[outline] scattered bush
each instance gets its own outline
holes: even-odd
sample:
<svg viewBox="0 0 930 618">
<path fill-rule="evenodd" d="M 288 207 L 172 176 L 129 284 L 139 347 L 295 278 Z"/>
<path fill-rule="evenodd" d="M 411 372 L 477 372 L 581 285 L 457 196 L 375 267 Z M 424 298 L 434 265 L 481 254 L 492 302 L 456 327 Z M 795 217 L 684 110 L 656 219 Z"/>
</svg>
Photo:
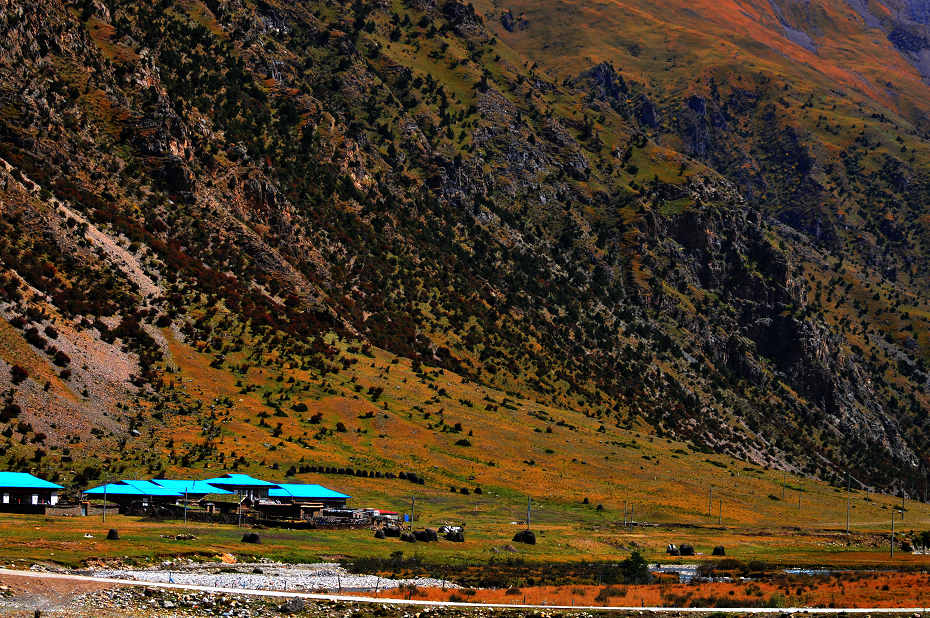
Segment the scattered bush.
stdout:
<svg viewBox="0 0 930 618">
<path fill-rule="evenodd" d="M 40 335 L 38 329 L 34 327 L 29 327 L 24 333 L 24 337 L 29 344 L 41 350 L 45 350 L 47 343 L 45 339 Z"/>
<path fill-rule="evenodd" d="M 22 411 L 19 405 L 13 402 L 8 402 L 0 412 L 0 422 L 8 422 L 8 421 L 18 417 Z"/>
<path fill-rule="evenodd" d="M 29 373 L 26 369 L 19 365 L 13 365 L 11 368 L 11 380 L 14 385 L 19 385 L 29 377 Z"/>
</svg>

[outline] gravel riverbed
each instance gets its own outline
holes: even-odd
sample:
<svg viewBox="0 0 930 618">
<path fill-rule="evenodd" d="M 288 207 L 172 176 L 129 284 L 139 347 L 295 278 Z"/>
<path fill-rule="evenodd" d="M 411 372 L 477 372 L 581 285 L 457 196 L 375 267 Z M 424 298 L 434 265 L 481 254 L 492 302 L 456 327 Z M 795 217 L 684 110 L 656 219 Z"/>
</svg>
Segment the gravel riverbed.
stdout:
<svg viewBox="0 0 930 618">
<path fill-rule="evenodd" d="M 265 563 L 241 563 L 233 565 L 202 563 L 187 564 L 165 564 L 145 569 L 102 569 L 85 572 L 95 577 L 209 586 L 224 588 L 299 591 L 311 592 L 316 591 L 371 591 L 397 588 L 403 586 L 458 588 L 454 583 L 432 578 L 394 579 L 368 575 L 350 573 L 343 567 L 334 563 L 300 564 Z"/>
<path fill-rule="evenodd" d="M 286 600 L 265 599 L 232 594 L 190 593 L 167 590 L 131 589 L 126 587 L 80 595 L 51 615 L 61 615 L 70 618 L 122 618 L 126 617 L 165 618 L 223 617 L 234 618 L 269 618 L 285 616 L 300 618 L 477 618 L 592 618 L 603 614 L 588 611 L 499 609 L 432 606 L 428 607 L 411 607 L 388 603 L 376 605 L 346 602 L 314 601 L 293 598 Z M 680 615 L 665 618 L 682 618 Z"/>
</svg>

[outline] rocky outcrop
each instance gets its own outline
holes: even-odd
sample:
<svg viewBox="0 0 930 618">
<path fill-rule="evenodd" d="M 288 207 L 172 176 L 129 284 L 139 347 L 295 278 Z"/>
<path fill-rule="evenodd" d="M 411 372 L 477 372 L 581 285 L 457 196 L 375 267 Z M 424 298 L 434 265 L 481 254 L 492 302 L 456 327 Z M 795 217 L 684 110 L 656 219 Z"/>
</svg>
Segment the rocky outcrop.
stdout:
<svg viewBox="0 0 930 618">
<path fill-rule="evenodd" d="M 620 104 L 621 97 L 626 95 L 629 91 L 624 79 L 616 72 L 611 62 L 602 62 L 580 76 L 583 79 L 588 78 L 591 83 L 591 94 L 595 97 L 612 103 L 616 105 Z"/>
<path fill-rule="evenodd" d="M 758 387 L 773 388 L 780 381 L 788 385 L 804 399 L 802 405 L 819 410 L 837 435 L 852 436 L 861 441 L 878 445 L 890 456 L 912 465 L 917 459 L 895 423 L 886 423 L 880 398 L 859 377 L 864 371 L 845 350 L 842 339 L 820 320 L 812 316 L 800 317 L 806 301 L 795 278 L 790 258 L 772 245 L 759 225 L 765 223 L 758 215 L 734 216 L 708 209 L 694 209 L 675 217 L 666 224 L 658 219 L 653 222 L 658 229 L 650 230 L 649 235 L 661 236 L 666 225 L 670 235 L 684 250 L 688 257 L 676 256 L 691 274 L 691 281 L 717 295 L 735 310 L 727 328 L 729 337 L 717 339 L 708 337 L 705 352 L 736 377 Z"/>
<path fill-rule="evenodd" d="M 530 26 L 529 22 L 522 13 L 516 17 L 510 9 L 505 9 L 501 15 L 500 21 L 505 30 L 512 33 L 518 31 L 526 30 Z"/>
<path fill-rule="evenodd" d="M 459 34 L 468 37 L 478 37 L 487 38 L 487 32 L 483 26 L 483 20 L 476 12 L 474 6 L 470 3 L 464 3 L 457 0 L 448 0 L 442 7 L 442 13 Z"/>
</svg>

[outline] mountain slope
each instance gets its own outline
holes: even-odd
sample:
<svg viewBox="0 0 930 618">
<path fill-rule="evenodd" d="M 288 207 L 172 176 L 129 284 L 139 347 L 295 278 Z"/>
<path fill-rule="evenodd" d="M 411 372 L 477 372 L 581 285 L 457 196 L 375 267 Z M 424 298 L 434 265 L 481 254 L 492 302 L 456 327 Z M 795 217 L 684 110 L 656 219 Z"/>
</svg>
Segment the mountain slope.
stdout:
<svg viewBox="0 0 930 618">
<path fill-rule="evenodd" d="M 387 365 L 369 385 L 334 381 L 371 352 L 409 359 L 437 390 L 417 432 L 459 432 L 452 423 L 427 421 L 458 380 L 596 420 L 600 433 L 638 428 L 753 461 L 831 478 L 849 464 L 870 484 L 913 492 L 920 484 L 927 406 L 926 195 L 922 166 L 927 150 L 914 103 L 891 105 L 816 90 L 810 69 L 742 39 L 729 44 L 756 54 L 766 65 L 729 76 L 726 63 L 701 62 L 706 71 L 660 69 L 658 41 L 611 3 L 585 9 L 638 44 L 632 58 L 654 58 L 639 77 L 615 70 L 610 52 L 583 64 L 562 64 L 540 40 L 564 40 L 576 22 L 555 19 L 558 3 L 540 3 L 522 13 L 449 1 L 337 6 L 313 2 L 165 0 L 155 3 L 44 0 L 29 7 L 5 3 L 0 46 L 0 131 L 3 291 L 4 453 L 14 466 L 79 467 L 78 484 L 104 467 L 149 471 L 239 461 L 242 466 L 293 466 L 309 456 L 336 461 L 378 454 L 377 447 L 312 416 L 376 414 L 382 394 L 407 384 Z M 467 396 L 468 422 L 506 431 L 498 396 L 480 406 Z M 421 436 L 379 464 L 400 469 L 427 439 Z M 685 41 L 695 54 L 712 52 L 711 29 Z M 396 401 L 385 413 L 403 426 L 413 411 Z M 785 26 L 757 16 L 756 41 Z M 210 353 L 210 369 L 184 370 L 188 359 Z M 205 380 L 232 382 L 242 401 L 212 387 Z M 115 444 L 134 452 L 122 462 L 105 459 Z M 672 13 L 680 30 L 696 18 L 681 7 Z M 920 101 L 920 81 L 906 81 L 909 101 Z M 581 31 L 575 46 L 611 39 Z M 247 439 L 238 448 L 219 439 L 232 431 Z M 788 22 L 799 13 L 768 5 Z M 452 474 L 452 464 L 428 473 L 437 478 Z"/>
</svg>

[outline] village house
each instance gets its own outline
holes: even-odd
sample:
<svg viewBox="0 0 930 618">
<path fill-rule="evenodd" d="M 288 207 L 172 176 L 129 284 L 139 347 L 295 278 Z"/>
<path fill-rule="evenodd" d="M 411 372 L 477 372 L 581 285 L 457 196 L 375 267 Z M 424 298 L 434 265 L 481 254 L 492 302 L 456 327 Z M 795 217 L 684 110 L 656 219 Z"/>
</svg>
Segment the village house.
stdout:
<svg viewBox="0 0 930 618">
<path fill-rule="evenodd" d="M 39 478 L 29 473 L 17 472 L 0 472 L 0 511 L 4 512 L 25 513 L 43 513 L 45 507 L 56 505 L 59 499 L 58 492 L 64 488 L 59 485 Z"/>
</svg>

